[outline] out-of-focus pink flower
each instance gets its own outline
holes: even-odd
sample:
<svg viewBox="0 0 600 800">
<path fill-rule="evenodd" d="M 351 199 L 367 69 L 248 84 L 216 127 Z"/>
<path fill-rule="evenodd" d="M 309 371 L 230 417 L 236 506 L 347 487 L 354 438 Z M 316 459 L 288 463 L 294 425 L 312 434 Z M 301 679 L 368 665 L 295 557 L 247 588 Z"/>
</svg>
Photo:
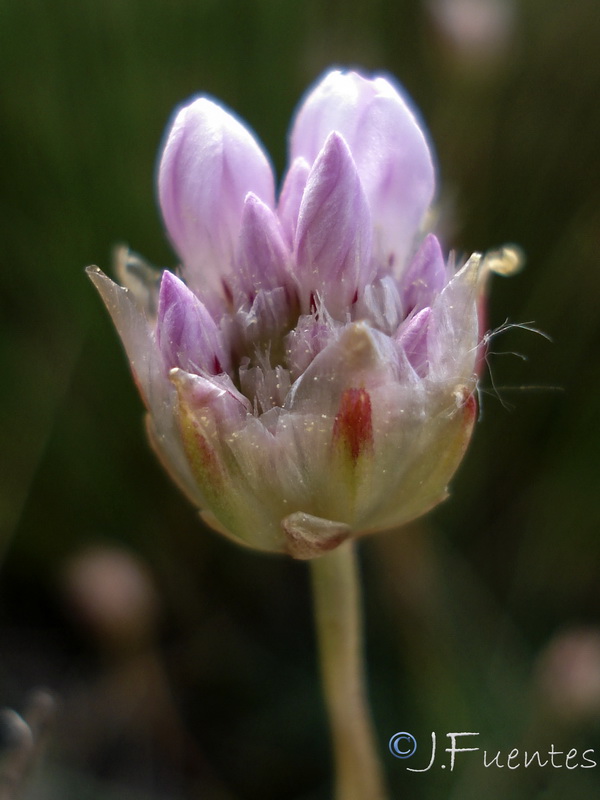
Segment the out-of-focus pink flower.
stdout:
<svg viewBox="0 0 600 800">
<path fill-rule="evenodd" d="M 477 63 L 481 68 L 492 63 L 501 55 L 505 55 L 509 51 L 509 47 L 514 38 L 517 20 L 517 10 L 514 0 L 426 0 L 426 5 L 433 20 L 446 42 L 452 49 L 457 57 L 472 65 Z"/>
<path fill-rule="evenodd" d="M 139 649 L 141 645 L 146 645 L 154 633 L 159 612 L 158 596 L 150 576 L 141 561 L 126 551 L 116 547 L 97 545 L 88 548 L 71 557 L 66 564 L 63 575 L 65 593 L 74 614 L 105 644 L 129 650 Z"/>
<path fill-rule="evenodd" d="M 160 202 L 167 230 L 182 263 L 177 275 L 165 270 L 160 280 L 136 257 L 121 256 L 122 288 L 95 268 L 89 269 L 121 335 L 148 412 L 150 437 L 161 460 L 213 527 L 252 547 L 310 559 L 331 549 L 349 537 L 399 526 L 439 503 L 468 443 L 476 413 L 475 400 L 480 256 L 474 255 L 458 268 L 444 259 L 438 240 L 422 230 L 435 190 L 434 166 L 426 138 L 405 95 L 386 78 L 332 71 L 307 94 L 291 128 L 289 168 L 276 202 L 272 172 L 263 150 L 248 129 L 230 113 L 206 97 L 194 99 L 176 113 L 161 158 L 158 181 Z"/>
<path fill-rule="evenodd" d="M 573 627 L 556 634 L 541 654 L 538 660 L 536 674 L 538 691 L 547 708 L 564 720 L 573 722 L 600 718 L 600 630 L 592 627 Z"/>
</svg>

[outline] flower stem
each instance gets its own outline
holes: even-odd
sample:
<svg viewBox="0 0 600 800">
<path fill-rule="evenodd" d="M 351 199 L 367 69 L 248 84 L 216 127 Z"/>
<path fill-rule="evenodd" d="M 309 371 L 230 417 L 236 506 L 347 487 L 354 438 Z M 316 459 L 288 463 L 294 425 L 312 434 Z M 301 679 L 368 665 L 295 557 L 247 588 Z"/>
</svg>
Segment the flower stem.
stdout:
<svg viewBox="0 0 600 800">
<path fill-rule="evenodd" d="M 377 754 L 365 689 L 362 641 L 362 621 L 357 559 L 353 543 L 345 543 L 328 554 L 311 560 L 315 616 L 323 686 L 333 742 L 336 777 L 335 800 L 385 800 L 386 794 L 381 766 Z"/>
</svg>

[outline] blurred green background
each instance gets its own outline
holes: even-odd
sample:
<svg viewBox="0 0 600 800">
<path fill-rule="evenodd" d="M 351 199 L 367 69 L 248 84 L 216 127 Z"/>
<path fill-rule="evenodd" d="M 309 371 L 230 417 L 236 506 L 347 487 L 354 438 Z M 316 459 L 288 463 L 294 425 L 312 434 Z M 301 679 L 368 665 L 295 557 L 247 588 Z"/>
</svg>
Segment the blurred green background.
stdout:
<svg viewBox="0 0 600 800">
<path fill-rule="evenodd" d="M 155 204 L 154 169 L 162 135 L 174 107 L 193 93 L 209 92 L 237 111 L 256 131 L 282 174 L 289 117 L 305 89 L 331 64 L 391 73 L 407 87 L 428 126 L 439 157 L 441 226 L 448 245 L 464 253 L 518 241 L 528 256 L 524 272 L 492 283 L 488 328 L 523 321 L 550 335 L 551 340 L 516 328 L 494 338 L 482 383 L 480 424 L 447 503 L 410 529 L 363 542 L 362 551 L 371 694 L 381 750 L 394 797 L 435 799 L 600 797 L 600 768 L 483 768 L 479 752 L 461 755 L 456 769 L 412 774 L 386 750 L 395 731 L 411 731 L 422 744 L 422 768 L 434 730 L 443 749 L 447 731 L 477 731 L 487 751 L 570 749 L 593 749 L 600 765 L 600 519 L 598 499 L 600 296 L 600 58 L 600 7 L 597 0 L 322 0 L 52 0 L 0 0 L 0 376 L 0 553 L 0 703 L 26 714 L 32 688 L 47 687 L 58 700 L 44 755 L 31 779 L 28 798 L 322 800 L 332 795 L 327 729 L 318 683 L 306 565 L 244 552 L 201 527 L 195 512 L 164 475 L 145 441 L 141 407 L 113 326 L 82 269 L 93 262 L 110 271 L 112 246 L 123 241 L 157 265 L 175 265 Z"/>
</svg>

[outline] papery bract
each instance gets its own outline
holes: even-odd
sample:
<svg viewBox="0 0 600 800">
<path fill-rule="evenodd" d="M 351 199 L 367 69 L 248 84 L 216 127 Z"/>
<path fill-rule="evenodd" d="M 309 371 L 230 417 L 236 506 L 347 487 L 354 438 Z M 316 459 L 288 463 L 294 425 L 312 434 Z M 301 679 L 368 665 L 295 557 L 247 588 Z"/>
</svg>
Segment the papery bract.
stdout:
<svg viewBox="0 0 600 800">
<path fill-rule="evenodd" d="M 213 527 L 249 546 L 305 558 L 318 557 L 350 537 L 402 525 L 441 501 L 469 440 L 476 414 L 476 363 L 479 339 L 480 257 L 475 254 L 458 271 L 444 260 L 438 239 L 422 229 L 434 192 L 433 160 L 423 130 L 404 95 L 389 80 L 336 71 L 328 73 L 307 95 L 296 116 L 290 139 L 290 167 L 276 204 L 271 166 L 253 135 L 230 113 L 206 97 L 193 100 L 176 114 L 164 146 L 159 171 L 159 196 L 168 233 L 181 259 L 180 278 L 165 270 L 160 277 L 144 268 L 137 256 L 121 265 L 121 287 L 92 267 L 89 274 L 102 295 L 125 344 L 135 378 L 148 410 L 150 438 L 163 463 Z"/>
</svg>

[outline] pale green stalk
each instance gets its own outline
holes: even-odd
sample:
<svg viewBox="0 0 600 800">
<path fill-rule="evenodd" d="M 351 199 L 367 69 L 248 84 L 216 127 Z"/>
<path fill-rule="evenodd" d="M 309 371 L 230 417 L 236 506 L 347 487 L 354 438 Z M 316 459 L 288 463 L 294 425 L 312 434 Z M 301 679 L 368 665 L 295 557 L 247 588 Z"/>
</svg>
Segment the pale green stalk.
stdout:
<svg viewBox="0 0 600 800">
<path fill-rule="evenodd" d="M 311 560 L 315 616 L 323 685 L 333 744 L 336 776 L 335 800 L 383 800 L 387 797 L 380 763 L 377 752 L 365 687 L 360 587 L 356 554 L 353 543 L 345 543 L 326 555 Z"/>
</svg>

